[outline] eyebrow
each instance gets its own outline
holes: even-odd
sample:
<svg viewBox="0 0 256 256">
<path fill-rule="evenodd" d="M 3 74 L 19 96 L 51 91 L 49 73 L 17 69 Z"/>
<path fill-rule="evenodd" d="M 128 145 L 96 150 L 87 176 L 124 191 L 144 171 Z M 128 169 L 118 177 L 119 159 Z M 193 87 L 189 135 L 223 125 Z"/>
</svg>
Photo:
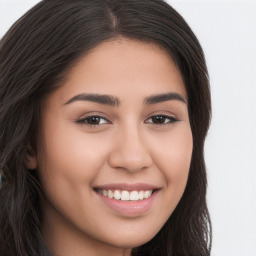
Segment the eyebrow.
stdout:
<svg viewBox="0 0 256 256">
<path fill-rule="evenodd" d="M 118 107 L 120 104 L 120 100 L 116 97 L 111 95 L 91 94 L 84 93 L 75 96 L 65 103 L 64 105 L 66 105 L 76 101 L 89 101 L 98 103 L 111 106 Z M 161 94 L 153 95 L 150 96 L 145 98 L 144 103 L 144 104 L 149 105 L 158 103 L 171 100 L 177 100 L 186 104 L 185 100 L 180 94 L 171 92 L 169 93 L 165 93 Z"/>
<path fill-rule="evenodd" d="M 182 102 L 186 104 L 184 97 L 177 93 L 170 92 L 170 93 L 159 94 L 150 96 L 145 99 L 144 103 L 148 105 L 162 102 L 172 100 L 177 100 Z"/>
<path fill-rule="evenodd" d="M 89 101 L 98 103 L 106 105 L 118 107 L 120 105 L 120 101 L 117 97 L 109 95 L 93 94 L 88 94 L 85 93 L 77 95 L 72 98 L 67 102 L 63 105 L 66 105 L 76 101 Z"/>
</svg>

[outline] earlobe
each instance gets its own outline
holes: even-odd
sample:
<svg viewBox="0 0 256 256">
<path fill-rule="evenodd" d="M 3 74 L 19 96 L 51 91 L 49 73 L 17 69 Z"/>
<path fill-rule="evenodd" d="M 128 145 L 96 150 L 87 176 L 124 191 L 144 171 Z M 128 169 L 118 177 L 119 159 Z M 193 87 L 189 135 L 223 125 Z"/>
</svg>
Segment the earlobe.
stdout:
<svg viewBox="0 0 256 256">
<path fill-rule="evenodd" d="M 37 168 L 37 159 L 35 151 L 34 151 L 30 145 L 29 144 L 27 151 L 25 162 L 25 165 L 27 169 L 34 170 Z"/>
</svg>

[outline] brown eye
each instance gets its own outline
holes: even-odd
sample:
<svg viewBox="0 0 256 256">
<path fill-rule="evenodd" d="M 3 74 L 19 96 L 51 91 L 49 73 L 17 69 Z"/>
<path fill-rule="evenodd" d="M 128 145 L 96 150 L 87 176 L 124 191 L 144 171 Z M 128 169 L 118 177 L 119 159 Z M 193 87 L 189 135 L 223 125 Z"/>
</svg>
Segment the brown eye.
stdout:
<svg viewBox="0 0 256 256">
<path fill-rule="evenodd" d="M 157 116 L 153 116 L 148 119 L 149 121 L 150 119 L 149 123 L 157 124 L 162 125 L 173 123 L 179 121 L 178 119 L 171 116 L 163 115 L 155 115 Z"/>
<path fill-rule="evenodd" d="M 108 120 L 100 116 L 88 116 L 88 117 L 78 120 L 77 123 L 83 124 L 94 125 L 99 125 L 109 123 Z"/>
<path fill-rule="evenodd" d="M 153 118 L 152 116 L 152 121 L 153 123 L 157 123 L 160 124 L 165 123 L 166 119 L 166 117 L 164 116 L 154 116 Z"/>
<path fill-rule="evenodd" d="M 86 122 L 93 125 L 100 124 L 101 118 L 97 116 L 94 116 L 86 118 Z"/>
</svg>

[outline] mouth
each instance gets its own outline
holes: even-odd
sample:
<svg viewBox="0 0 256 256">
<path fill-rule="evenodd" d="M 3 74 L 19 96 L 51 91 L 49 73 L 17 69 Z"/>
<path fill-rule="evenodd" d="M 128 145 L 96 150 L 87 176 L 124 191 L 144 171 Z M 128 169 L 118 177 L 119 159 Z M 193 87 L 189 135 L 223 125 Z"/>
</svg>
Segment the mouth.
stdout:
<svg viewBox="0 0 256 256">
<path fill-rule="evenodd" d="M 151 197 L 153 193 L 159 190 L 159 189 L 140 190 L 132 190 L 132 191 L 116 189 L 104 189 L 94 188 L 94 190 L 95 192 L 111 199 L 123 201 L 138 201 L 147 199 Z"/>
<path fill-rule="evenodd" d="M 123 216 L 132 217 L 141 215 L 147 213 L 152 207 L 152 206 L 156 200 L 158 193 L 161 188 L 147 184 L 140 183 L 132 184 L 126 184 L 110 184 L 96 187 L 92 188 L 100 200 L 106 206 L 117 213 Z"/>
</svg>

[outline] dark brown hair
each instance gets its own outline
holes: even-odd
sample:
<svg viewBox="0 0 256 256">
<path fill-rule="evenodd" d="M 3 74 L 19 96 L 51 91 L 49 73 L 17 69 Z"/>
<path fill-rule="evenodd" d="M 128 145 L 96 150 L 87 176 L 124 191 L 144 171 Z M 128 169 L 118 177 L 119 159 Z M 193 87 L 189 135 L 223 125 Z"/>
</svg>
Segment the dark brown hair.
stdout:
<svg viewBox="0 0 256 256">
<path fill-rule="evenodd" d="M 205 256 L 210 255 L 211 243 L 211 224 L 206 202 L 207 179 L 204 158 L 204 142 L 210 121 L 211 107 L 208 74 L 203 52 L 196 37 L 182 17 L 170 6 L 161 0 L 44 0 L 31 9 L 13 25 L 0 42 L 0 169 L 4 174 L 6 182 L 0 190 L 0 252 L 2 256 L 51 256 L 40 234 L 40 209 L 39 200 L 42 193 L 40 183 L 36 173 L 26 169 L 25 162 L 28 151 L 28 145 L 35 145 L 37 140 L 37 129 L 40 119 L 40 103 L 43 98 L 59 86 L 72 66 L 91 49 L 107 40 L 112 40 L 119 36 L 148 43 L 155 43 L 167 51 L 176 64 L 184 80 L 188 97 L 188 108 L 193 138 L 193 150 L 190 171 L 187 185 L 184 193 L 176 209 L 156 236 L 146 244 L 132 250 L 132 255 L 159 256 Z"/>
</svg>

